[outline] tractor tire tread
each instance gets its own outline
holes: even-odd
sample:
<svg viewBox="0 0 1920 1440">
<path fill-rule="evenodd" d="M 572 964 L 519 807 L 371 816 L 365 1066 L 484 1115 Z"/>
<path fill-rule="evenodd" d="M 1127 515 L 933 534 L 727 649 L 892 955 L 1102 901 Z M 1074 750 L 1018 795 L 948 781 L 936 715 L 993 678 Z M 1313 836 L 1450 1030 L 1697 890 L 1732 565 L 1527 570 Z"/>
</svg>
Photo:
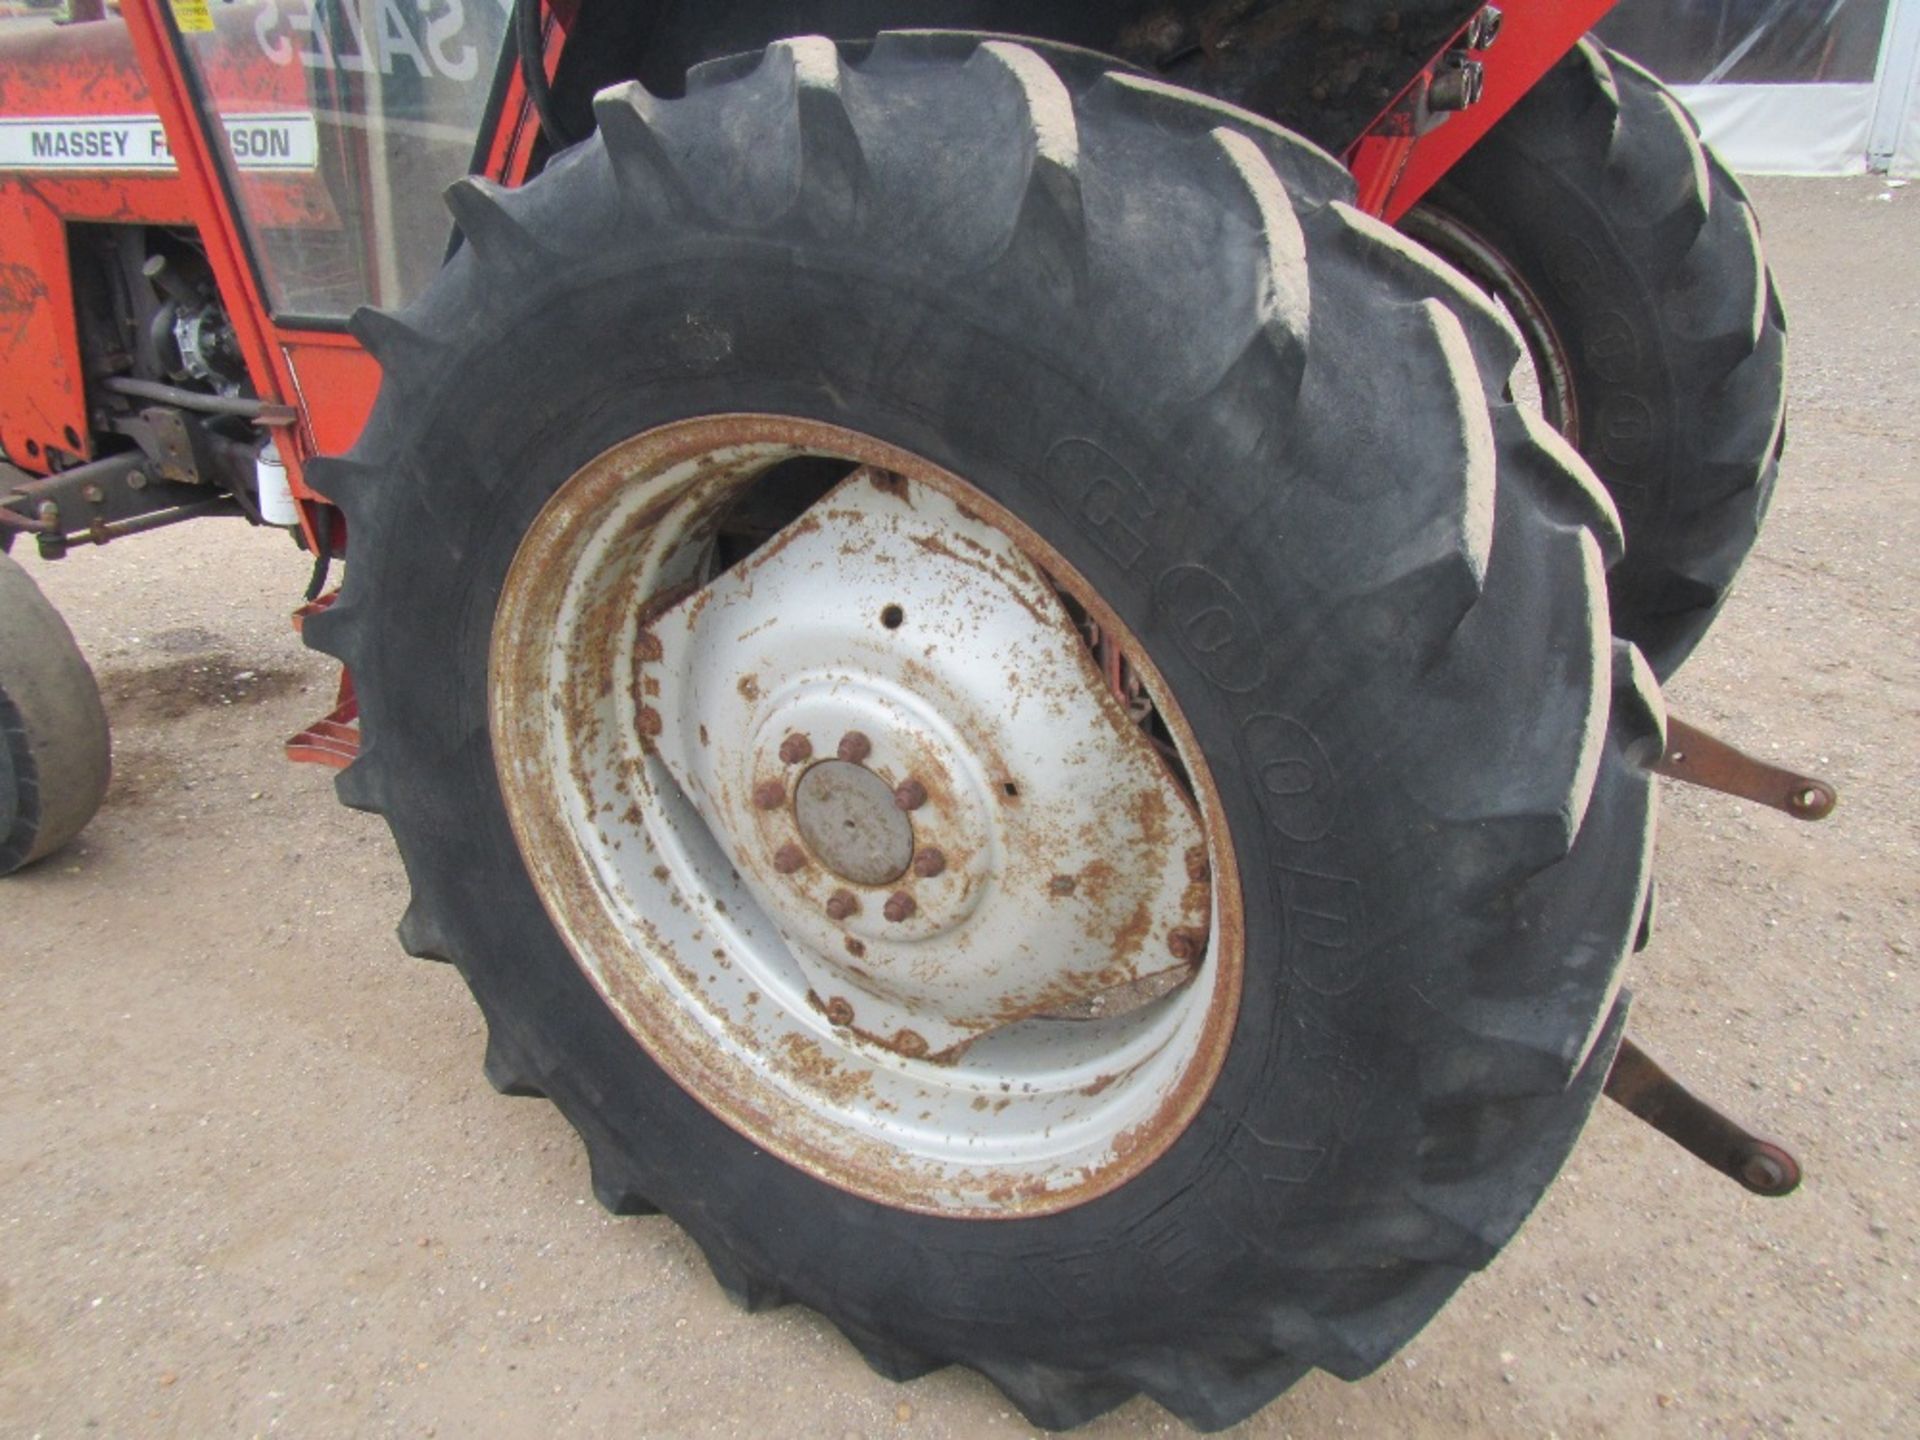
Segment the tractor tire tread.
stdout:
<svg viewBox="0 0 1920 1440">
<path fill-rule="evenodd" d="M 44 859 L 71 841 L 97 812 L 110 784 L 111 760 L 108 721 L 96 681 L 69 628 L 21 565 L 0 553 L 0 877 Z"/>
<path fill-rule="evenodd" d="M 1579 45 L 1505 116 L 1423 202 L 1475 230 L 1522 273 L 1565 343 L 1579 399 L 1580 449 L 1615 496 L 1627 538 L 1626 555 L 1611 573 L 1613 628 L 1639 644 L 1662 679 L 1676 671 L 1719 613 L 1770 505 L 1784 441 L 1786 325 L 1779 298 L 1762 254 L 1758 223 L 1739 183 L 1701 142 L 1696 125 L 1668 90 L 1641 67 L 1590 38 Z"/>
<path fill-rule="evenodd" d="M 1501 395 L 1519 343 L 1506 321 L 1459 277 L 1345 204 L 1352 184 L 1331 158 L 1245 114 L 1131 75 L 1085 79 L 1018 45 L 884 37 L 860 58 L 805 39 L 708 70 L 683 100 L 660 101 L 631 83 L 600 95 L 599 134 L 522 191 L 462 188 L 453 209 L 471 243 L 405 313 L 354 322 L 388 378 L 336 496 L 370 557 L 349 567 L 344 599 L 307 628 L 309 644 L 354 663 L 368 740 L 339 793 L 388 816 L 414 884 L 408 946 L 452 955 L 489 1018 L 488 1076 L 507 1088 L 540 1086 L 582 1134 L 600 1200 L 616 1213 L 661 1209 L 697 1240 L 723 1290 L 749 1310 L 805 1302 L 827 1314 L 878 1373 L 906 1379 L 954 1362 L 988 1375 L 1034 1425 L 1068 1429 L 1145 1392 L 1197 1429 L 1234 1425 L 1315 1366 L 1352 1379 L 1386 1360 L 1511 1236 L 1565 1157 L 1604 1077 L 1625 1016 L 1616 981 L 1641 901 L 1653 795 L 1644 754 L 1658 699 L 1622 686 L 1606 624 L 1602 570 L 1618 521 L 1577 456 L 1513 417 Z M 497 336 L 569 309 L 634 260 L 636 226 L 649 246 L 757 245 L 833 258 L 878 232 L 892 243 L 862 254 L 887 283 L 969 287 L 983 315 L 1015 304 L 1071 328 L 1087 354 L 1154 355 L 1165 367 L 1134 395 L 1143 425 L 1241 472 L 1290 476 L 1290 521 L 1331 537 L 1288 576 L 1288 631 L 1272 640 L 1299 653 L 1305 706 L 1315 684 L 1379 696 L 1380 754 L 1408 744 L 1402 697 L 1461 759 L 1465 779 L 1427 768 L 1405 779 L 1429 817 L 1446 890 L 1443 937 L 1402 928 L 1380 942 L 1379 969 L 1398 978 L 1369 995 L 1384 1023 L 1423 1037 L 1406 1070 L 1420 1090 L 1400 1145 L 1322 1156 L 1347 1203 L 1235 1239 L 1285 1293 L 1224 1294 L 1179 1341 L 1121 1338 L 1102 1352 L 1062 1357 L 1050 1337 L 902 1315 L 884 1288 L 796 1273 L 739 1223 L 725 1176 L 777 1183 L 778 1163 L 724 1134 L 697 1152 L 613 1137 L 606 1096 L 577 1074 L 566 1045 L 528 1016 L 568 1005 L 582 1027 L 619 1029 L 578 975 L 556 977 L 490 958 L 498 860 L 476 827 L 449 823 L 428 777 L 471 786 L 491 783 L 483 708 L 425 700 L 391 624 L 423 582 L 405 551 L 467 557 L 483 511 L 417 493 L 427 481 L 487 488 L 493 470 L 451 418 L 473 400 L 437 379 L 475 364 Z M 1252 486 L 1209 524 L 1271 527 L 1271 490 Z M 962 150 L 943 144 L 950 105 L 1002 127 Z M 524 235 L 568 247 L 559 267 L 523 283 Z M 1207 244 L 1180 266 L 1172 221 L 1205 212 Z M 1356 426 L 1368 414 L 1392 414 L 1400 449 L 1376 451 Z M 488 614 L 459 606 L 452 644 L 482 645 Z M 1450 974 L 1432 956 L 1447 950 L 1473 958 Z"/>
</svg>

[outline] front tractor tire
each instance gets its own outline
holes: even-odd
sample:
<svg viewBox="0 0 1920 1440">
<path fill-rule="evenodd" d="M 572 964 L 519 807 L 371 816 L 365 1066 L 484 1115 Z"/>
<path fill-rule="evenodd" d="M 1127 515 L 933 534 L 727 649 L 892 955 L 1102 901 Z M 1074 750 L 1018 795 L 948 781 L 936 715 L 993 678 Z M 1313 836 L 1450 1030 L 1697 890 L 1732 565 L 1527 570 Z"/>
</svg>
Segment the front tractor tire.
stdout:
<svg viewBox="0 0 1920 1440">
<path fill-rule="evenodd" d="M 52 854 L 74 838 L 99 809 L 110 777 L 109 725 L 94 676 L 65 623 L 18 562 L 0 554 L 0 876 L 8 875 Z"/>
<path fill-rule="evenodd" d="M 1591 39 L 1582 42 L 1488 133 L 1404 221 L 1404 227 L 1506 302 L 1528 338 L 1547 413 L 1606 484 L 1621 514 L 1628 549 L 1609 577 L 1614 631 L 1638 645 L 1662 680 L 1672 674 L 1699 643 L 1724 604 L 1769 507 L 1785 438 L 1785 317 L 1762 252 L 1756 218 L 1738 182 L 1708 150 L 1677 98 L 1646 71 Z"/>
<path fill-rule="evenodd" d="M 811 37 L 696 72 L 684 100 L 623 86 L 599 97 L 599 131 L 517 192 L 464 181 L 449 196 L 465 244 L 417 305 L 355 320 L 385 379 L 362 442 L 313 478 L 348 514 L 355 545 L 342 599 L 305 631 L 355 675 L 367 738 L 339 793 L 388 819 L 414 887 L 402 944 L 460 967 L 489 1023 L 486 1074 L 503 1091 L 547 1094 L 582 1134 L 603 1203 L 673 1217 L 742 1305 L 810 1304 L 892 1379 L 959 1362 L 990 1376 L 1034 1424 L 1069 1428 L 1144 1392 L 1197 1428 L 1235 1423 L 1316 1366 L 1355 1379 L 1382 1363 L 1513 1234 L 1567 1154 L 1609 1067 L 1624 1017 L 1616 977 L 1644 905 L 1662 705 L 1645 663 L 1608 633 L 1603 573 L 1620 540 L 1606 495 L 1554 432 L 1501 398 L 1521 341 L 1453 272 L 1348 205 L 1350 180 L 1329 157 L 1246 113 L 1021 44 L 920 33 L 845 52 Z"/>
</svg>

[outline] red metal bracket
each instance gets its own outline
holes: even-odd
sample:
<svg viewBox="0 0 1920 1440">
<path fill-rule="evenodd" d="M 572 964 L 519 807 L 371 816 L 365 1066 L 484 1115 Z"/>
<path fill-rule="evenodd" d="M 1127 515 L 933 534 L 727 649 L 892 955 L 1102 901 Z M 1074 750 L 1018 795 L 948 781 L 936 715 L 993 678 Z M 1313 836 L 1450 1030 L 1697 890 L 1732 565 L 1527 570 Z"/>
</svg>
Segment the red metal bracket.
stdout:
<svg viewBox="0 0 1920 1440">
<path fill-rule="evenodd" d="M 1344 157 L 1358 182 L 1360 207 L 1395 223 L 1615 5 L 1618 0 L 1506 0 L 1496 38 L 1474 45 L 1475 26 L 1464 27 L 1449 49 L 1479 65 L 1479 96 L 1464 108 L 1445 115 L 1443 124 L 1426 124 L 1428 91 L 1444 72 L 1445 56 L 1439 57 L 1390 103 Z M 1409 115 L 1424 117 L 1409 127 Z"/>
<path fill-rule="evenodd" d="M 343 665 L 334 708 L 324 716 L 288 740 L 285 746 L 286 758 L 297 763 L 312 763 L 343 770 L 356 759 L 360 750 L 359 707 L 351 674 Z M 294 630 L 299 633 L 308 618 L 329 608 L 339 598 L 336 590 L 297 610 L 293 617 Z"/>
</svg>

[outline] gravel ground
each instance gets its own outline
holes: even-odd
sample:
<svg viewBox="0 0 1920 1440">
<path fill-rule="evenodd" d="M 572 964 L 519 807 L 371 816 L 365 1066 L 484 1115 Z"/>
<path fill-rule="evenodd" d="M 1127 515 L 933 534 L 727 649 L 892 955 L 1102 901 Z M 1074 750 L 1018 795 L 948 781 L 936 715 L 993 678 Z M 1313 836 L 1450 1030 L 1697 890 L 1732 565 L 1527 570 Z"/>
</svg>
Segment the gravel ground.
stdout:
<svg viewBox="0 0 1920 1440">
<path fill-rule="evenodd" d="M 545 1102 L 499 1099 L 479 1080 L 482 1024 L 450 967 L 406 962 L 391 939 L 405 880 L 381 825 L 335 806 L 326 773 L 281 762 L 278 742 L 327 706 L 332 677 L 287 631 L 304 567 L 279 538 L 210 525 L 33 568 L 97 664 L 117 733 L 117 782 L 104 812 L 76 846 L 0 891 L 0 1433 L 11 1435 L 454 1434 L 975 1437 L 1027 1433 L 988 1383 L 953 1369 L 904 1387 L 878 1380 L 820 1318 L 799 1308 L 751 1318 L 726 1305 L 691 1243 L 665 1219 L 611 1219 L 592 1204 L 580 1147 Z M 1915 893 L 1920 870 L 1920 618 L 1920 190 L 1866 181 L 1765 181 L 1753 187 L 1793 322 L 1793 448 L 1770 528 L 1716 634 L 1668 692 L 1675 713 L 1833 778 L 1844 798 L 1832 821 L 1809 827 L 1728 799 L 1670 788 L 1662 823 L 1660 932 L 1632 967 L 1636 1034 L 1692 1084 L 1798 1149 L 1808 1180 L 1791 1200 L 1755 1201 L 1604 1103 L 1562 1177 L 1519 1239 L 1395 1360 L 1361 1385 L 1313 1377 L 1235 1432 L 1249 1436 L 1912 1435 L 1920 1432 L 1920 1168 L 1911 1119 L 1920 1090 Z M 1086 1431 L 1101 1437 L 1182 1433 L 1167 1414 L 1139 1399 Z"/>
</svg>

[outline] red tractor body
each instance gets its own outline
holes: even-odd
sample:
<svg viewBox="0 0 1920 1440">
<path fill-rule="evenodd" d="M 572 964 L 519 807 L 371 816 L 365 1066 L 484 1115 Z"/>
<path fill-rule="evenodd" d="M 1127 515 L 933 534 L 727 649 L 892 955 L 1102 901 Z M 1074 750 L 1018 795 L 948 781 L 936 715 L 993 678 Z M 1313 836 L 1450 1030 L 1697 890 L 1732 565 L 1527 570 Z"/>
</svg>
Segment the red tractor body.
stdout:
<svg viewBox="0 0 1920 1440">
<path fill-rule="evenodd" d="M 131 227 L 191 233 L 202 248 L 255 397 L 296 413 L 273 431 L 302 506 L 305 539 L 317 544 L 312 508 L 325 503 L 301 479 L 310 457 L 343 452 L 357 435 L 377 391 L 377 371 L 335 316 L 315 317 L 271 300 L 260 247 L 249 236 L 268 229 L 340 234 L 352 205 L 329 191 L 329 178 L 364 179 L 365 166 L 331 168 L 317 152 L 316 111 L 342 102 L 328 82 L 449 68 L 477 93 L 498 82 L 471 143 L 478 173 L 509 185 L 525 176 L 537 150 L 538 121 L 519 70 L 499 65 L 500 28 L 478 26 L 462 5 L 400 6 L 386 40 L 348 24 L 331 40 L 314 6 L 261 4 L 171 9 L 157 0 L 129 0 L 122 16 L 0 31 L 0 122 L 11 144 L 0 165 L 0 451 L 18 471 L 45 476 L 98 457 L 102 447 L 89 386 L 111 361 L 86 355 L 77 300 L 73 226 Z M 1490 32 L 1480 7 L 1451 3 L 1425 8 L 1461 22 L 1426 56 L 1394 53 L 1402 81 L 1345 148 L 1365 209 L 1396 220 L 1614 4 L 1614 0 L 1516 0 Z M 1426 96 L 1445 69 L 1471 64 L 1477 90 L 1454 114 L 1428 107 Z M 578 6 L 559 4 L 548 19 L 549 72 L 559 73 Z M 1250 6 L 1192 6 L 1195 30 Z M 1028 6 L 1031 31 L 1048 39 L 1052 6 Z M 1319 82 L 1279 71 L 1280 82 L 1305 92 Z M 393 238 L 365 232 L 362 247 L 375 252 Z"/>
<path fill-rule="evenodd" d="M 1658 688 L 1711 625 L 1767 510 L 1785 437 L 1785 323 L 1745 197 L 1660 80 L 1586 35 L 1614 0 L 1182 0 L 131 0 L 0 26 L 0 550 L 30 541 L 45 559 L 203 515 L 283 528 L 312 561 L 297 625 L 342 668 L 335 708 L 287 744 L 289 758 L 337 767 L 340 800 L 388 818 L 414 895 L 397 932 L 409 954 L 456 963 L 488 1019 L 487 1076 L 506 1093 L 549 1095 L 581 1132 L 602 1203 L 683 1223 L 742 1304 L 812 1303 L 893 1379 L 960 1362 L 990 1375 L 1034 1423 L 1066 1429 L 1142 1392 L 1203 1429 L 1237 1423 L 1314 1367 L 1354 1379 L 1378 1366 L 1515 1233 L 1604 1091 L 1756 1194 L 1792 1191 L 1794 1159 L 1692 1097 L 1627 1040 L 1622 969 L 1651 932 L 1655 772 L 1821 819 L 1834 792 L 1667 719 Z M 0 877 L 54 853 L 92 816 L 109 778 L 106 717 L 86 662 L 20 565 L 0 560 Z"/>
</svg>

